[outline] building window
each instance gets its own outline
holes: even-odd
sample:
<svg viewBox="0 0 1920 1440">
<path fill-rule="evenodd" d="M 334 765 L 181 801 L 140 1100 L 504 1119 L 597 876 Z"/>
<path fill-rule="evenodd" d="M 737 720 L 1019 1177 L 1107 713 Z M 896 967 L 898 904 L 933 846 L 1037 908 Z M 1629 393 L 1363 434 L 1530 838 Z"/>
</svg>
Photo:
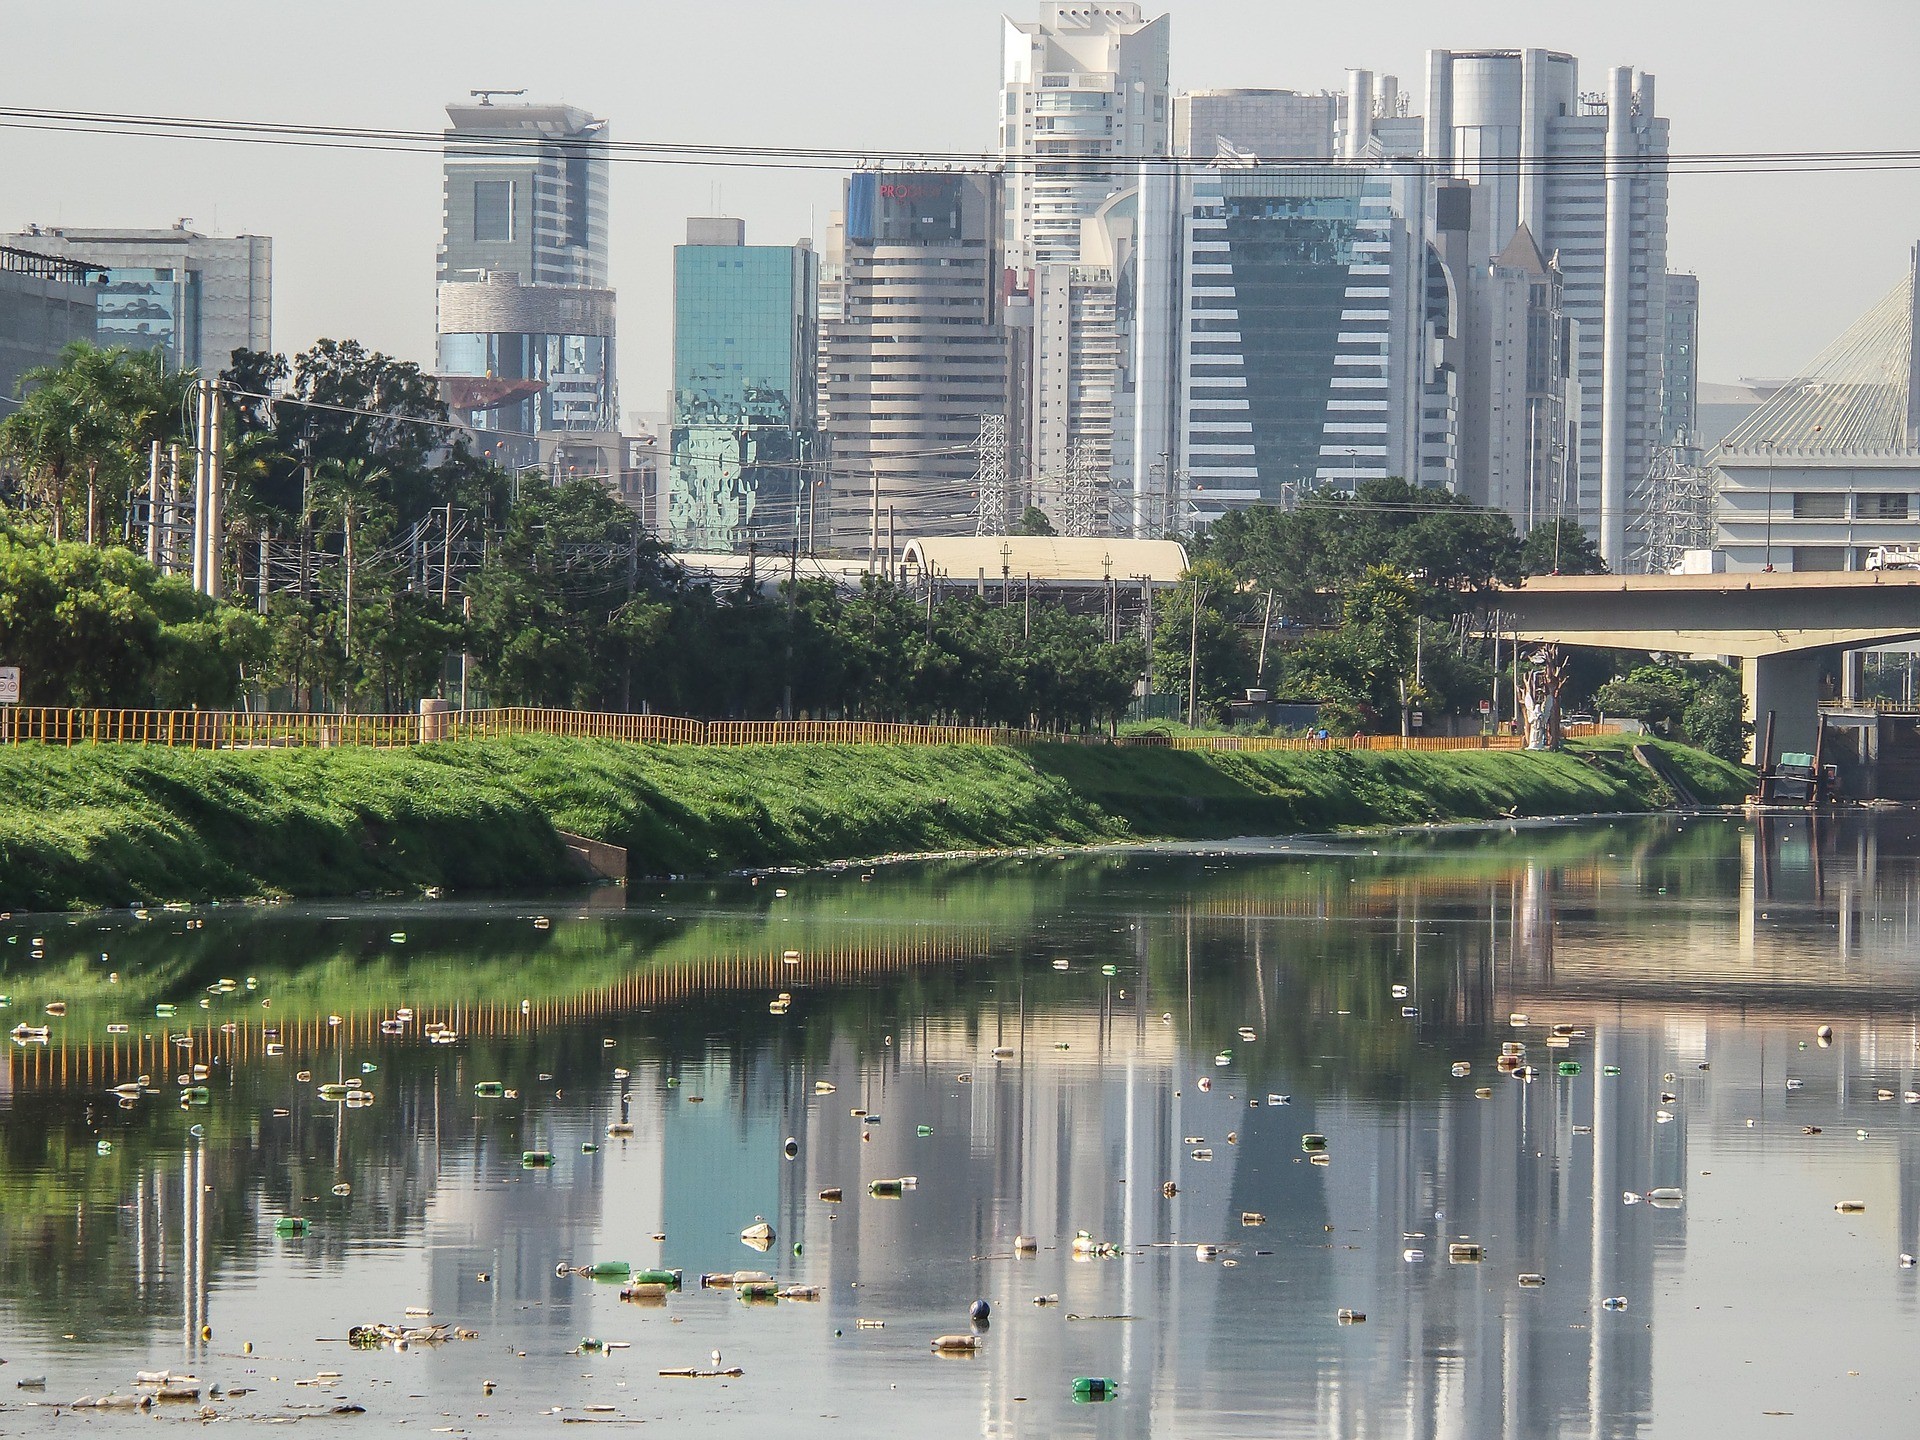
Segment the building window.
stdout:
<svg viewBox="0 0 1920 1440">
<path fill-rule="evenodd" d="M 1846 518 L 1846 494 L 1840 493 L 1801 492 L 1793 495 L 1793 518 L 1800 520 L 1840 520 Z"/>
<path fill-rule="evenodd" d="M 516 181 L 483 180 L 475 182 L 473 190 L 473 239 L 477 242 L 505 243 L 515 240 L 515 201 Z"/>
<path fill-rule="evenodd" d="M 1870 493 L 1857 496 L 1856 507 L 1857 517 L 1862 520 L 1905 520 L 1909 518 L 1909 495 L 1905 493 L 1890 494 Z"/>
</svg>

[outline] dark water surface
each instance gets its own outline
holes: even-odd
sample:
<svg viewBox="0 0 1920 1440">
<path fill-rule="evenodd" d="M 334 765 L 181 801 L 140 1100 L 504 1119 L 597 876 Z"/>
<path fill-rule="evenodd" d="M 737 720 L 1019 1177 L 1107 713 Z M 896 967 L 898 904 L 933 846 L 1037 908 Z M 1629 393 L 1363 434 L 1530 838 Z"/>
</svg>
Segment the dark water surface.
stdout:
<svg viewBox="0 0 1920 1440">
<path fill-rule="evenodd" d="M 1900 1434 L 1913 1423 L 1919 1247 L 1920 829 L 1909 813 L 1826 821 L 1717 817 L 912 866 L 616 891 L 536 902 L 247 907 L 0 921 L 0 1026 L 49 1026 L 49 1042 L 4 1045 L 0 1102 L 0 1434 L 198 1422 L 195 1403 L 62 1417 L 54 1406 L 131 1388 L 135 1371 L 171 1369 L 246 1395 L 211 1402 L 229 1424 L 364 1407 L 301 1429 L 556 1435 L 571 1420 L 677 1435 L 1551 1436 Z M 683 1269 L 686 1290 L 651 1308 L 555 1266 L 613 1260 Z M 820 1301 L 749 1304 L 697 1276 L 746 1268 L 822 1288 Z M 477 1336 L 366 1351 L 344 1343 L 349 1326 L 406 1319 Z M 980 1297 L 994 1308 L 974 1356 L 930 1354 Z M 1117 1399 L 1076 1405 L 1074 1376 L 1111 1377 Z M 1532 1080 L 1496 1073 L 1503 1041 L 1524 1043 Z M 326 1082 L 359 1081 L 371 1104 L 323 1100 Z M 761 1216 L 778 1236 L 764 1255 L 739 1238 Z M 741 1378 L 662 1378 L 685 1366 L 743 1369 Z M 870 1196 L 869 1181 L 917 1176 L 898 1199 Z M 1658 1186 L 1685 1192 L 1679 1206 L 1625 1202 Z M 1075 1259 L 1077 1230 L 1122 1253 Z M 1449 1263 L 1452 1241 L 1481 1245 L 1480 1263 Z M 146 1074 L 147 1091 L 121 1105 L 110 1089 Z M 1304 1133 L 1327 1136 L 1324 1166 L 1302 1149 Z"/>
</svg>

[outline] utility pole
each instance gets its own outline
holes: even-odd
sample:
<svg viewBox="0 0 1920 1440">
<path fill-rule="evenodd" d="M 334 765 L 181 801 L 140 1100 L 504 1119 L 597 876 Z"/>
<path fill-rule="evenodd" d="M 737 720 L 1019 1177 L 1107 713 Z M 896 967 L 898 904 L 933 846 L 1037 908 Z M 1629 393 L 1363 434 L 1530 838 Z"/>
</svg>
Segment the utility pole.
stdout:
<svg viewBox="0 0 1920 1440">
<path fill-rule="evenodd" d="M 1031 614 L 1032 584 L 1030 571 L 1025 577 L 1024 596 L 1023 641 L 1030 641 L 1031 631 Z"/>
<path fill-rule="evenodd" d="M 205 529 L 207 518 L 206 492 L 209 451 L 209 383 L 204 380 L 195 381 L 194 480 L 192 545 L 192 584 L 196 593 L 205 593 Z"/>
<path fill-rule="evenodd" d="M 1203 597 L 1203 591 L 1196 581 L 1191 595 L 1190 650 L 1189 662 L 1187 722 L 1190 729 L 1196 725 L 1198 680 L 1197 659 L 1197 642 L 1198 618 Z"/>
<path fill-rule="evenodd" d="M 148 520 L 146 554 L 148 563 L 157 569 L 160 564 L 160 544 L 162 515 L 161 496 L 161 443 L 157 439 L 151 442 L 148 493 Z"/>
<path fill-rule="evenodd" d="M 1149 718 L 1146 712 L 1153 692 L 1153 652 L 1154 636 L 1153 613 L 1153 583 L 1150 575 L 1141 576 L 1143 591 L 1143 626 L 1145 642 L 1145 663 L 1142 719 Z"/>
<path fill-rule="evenodd" d="M 219 388 L 215 382 L 208 381 L 206 394 L 209 414 L 208 500 L 208 521 L 206 527 L 206 593 L 215 600 L 222 598 L 223 580 L 221 568 L 224 517 L 223 481 L 224 459 L 222 452 L 224 423 Z"/>
<path fill-rule="evenodd" d="M 872 470 L 869 567 L 870 573 L 877 568 L 879 542 L 880 478 L 877 469 Z"/>
<path fill-rule="evenodd" d="M 890 504 L 887 508 L 888 525 L 887 530 L 887 571 L 890 582 L 897 579 L 896 562 L 897 551 L 896 544 L 895 507 Z"/>
<path fill-rule="evenodd" d="M 445 527 L 443 531 L 443 558 L 442 581 L 440 589 L 440 603 L 443 609 L 449 604 L 450 549 L 453 508 L 450 500 L 445 508 Z M 637 551 L 630 551 L 628 571 L 628 598 L 632 596 L 634 585 L 634 561 L 637 556 Z"/>
<path fill-rule="evenodd" d="M 1256 686 L 1263 686 L 1269 636 L 1275 596 L 1274 590 L 1270 588 L 1267 593 L 1256 674 Z"/>
<path fill-rule="evenodd" d="M 796 530 L 790 557 L 787 609 L 787 629 L 785 651 L 785 680 L 783 694 L 782 717 L 790 722 L 794 717 L 792 686 L 797 597 L 797 564 L 799 549 L 799 538 Z"/>
</svg>

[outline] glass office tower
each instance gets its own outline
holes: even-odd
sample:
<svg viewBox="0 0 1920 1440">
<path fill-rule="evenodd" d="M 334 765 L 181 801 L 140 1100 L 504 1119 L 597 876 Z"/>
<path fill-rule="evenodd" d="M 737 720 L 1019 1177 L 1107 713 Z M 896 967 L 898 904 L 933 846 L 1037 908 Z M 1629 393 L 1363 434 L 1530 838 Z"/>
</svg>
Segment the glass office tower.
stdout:
<svg viewBox="0 0 1920 1440">
<path fill-rule="evenodd" d="M 670 543 L 683 550 L 732 551 L 752 545 L 782 551 L 804 536 L 808 467 L 820 461 L 817 418 L 818 262 L 811 245 L 747 246 L 742 221 L 722 218 L 690 219 L 687 243 L 675 249 L 674 388 L 666 526 Z"/>
</svg>

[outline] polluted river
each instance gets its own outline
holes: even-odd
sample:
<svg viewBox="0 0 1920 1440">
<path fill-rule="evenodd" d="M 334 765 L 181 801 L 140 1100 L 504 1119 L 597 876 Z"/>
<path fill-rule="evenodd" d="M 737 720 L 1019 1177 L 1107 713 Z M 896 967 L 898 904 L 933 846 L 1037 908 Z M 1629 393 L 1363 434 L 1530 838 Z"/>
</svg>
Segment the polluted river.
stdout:
<svg viewBox="0 0 1920 1440">
<path fill-rule="evenodd" d="M 539 897 L 204 906 L 0 919 L 0 1406 L 0 1433 L 303 1420 L 302 1430 L 522 1435 L 593 1423 L 679 1435 L 1552 1436 L 1898 1433 L 1920 1392 L 1912 1344 L 1920 1295 L 1920 823 L 1895 811 L 1835 818 L 1706 815 L 847 868 Z"/>
</svg>

